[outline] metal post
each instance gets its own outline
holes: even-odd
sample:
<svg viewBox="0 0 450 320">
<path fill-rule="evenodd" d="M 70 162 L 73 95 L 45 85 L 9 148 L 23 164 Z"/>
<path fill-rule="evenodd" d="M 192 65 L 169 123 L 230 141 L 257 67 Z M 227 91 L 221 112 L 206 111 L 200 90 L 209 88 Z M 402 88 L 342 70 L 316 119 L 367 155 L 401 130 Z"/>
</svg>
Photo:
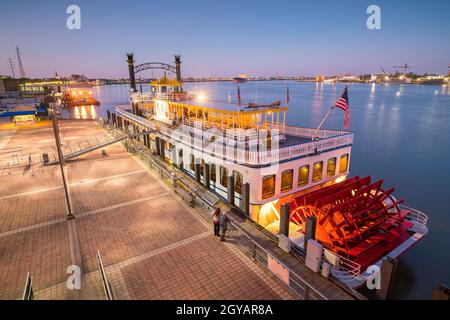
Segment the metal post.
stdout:
<svg viewBox="0 0 450 320">
<path fill-rule="evenodd" d="M 290 212 L 290 204 L 288 203 L 281 205 L 281 213 L 279 229 L 279 234 L 281 234 L 287 237 L 289 237 L 289 232 Z"/>
<path fill-rule="evenodd" d="M 34 300 L 34 295 L 32 285 L 32 277 L 29 272 L 27 274 L 25 286 L 23 294 L 22 300 Z"/>
<path fill-rule="evenodd" d="M 57 121 L 56 111 L 57 103 L 49 103 L 52 111 L 52 121 L 55 138 L 59 161 L 63 182 L 65 196 L 67 207 L 67 219 L 73 219 L 74 215 L 71 196 L 70 193 L 70 187 L 68 182 L 66 170 L 64 157 L 62 152 L 60 136 L 59 127 Z"/>
</svg>

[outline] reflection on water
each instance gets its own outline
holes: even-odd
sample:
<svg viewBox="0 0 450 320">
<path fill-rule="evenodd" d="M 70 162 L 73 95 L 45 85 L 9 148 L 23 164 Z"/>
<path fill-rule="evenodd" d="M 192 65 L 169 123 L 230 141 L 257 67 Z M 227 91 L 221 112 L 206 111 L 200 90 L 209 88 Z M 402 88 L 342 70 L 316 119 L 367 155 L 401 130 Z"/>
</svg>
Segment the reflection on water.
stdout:
<svg viewBox="0 0 450 320">
<path fill-rule="evenodd" d="M 73 111 L 71 113 L 71 117 L 77 119 L 85 119 L 83 120 L 90 119 L 97 119 L 97 113 L 96 106 L 92 105 L 88 106 L 77 106 L 73 107 Z"/>
</svg>

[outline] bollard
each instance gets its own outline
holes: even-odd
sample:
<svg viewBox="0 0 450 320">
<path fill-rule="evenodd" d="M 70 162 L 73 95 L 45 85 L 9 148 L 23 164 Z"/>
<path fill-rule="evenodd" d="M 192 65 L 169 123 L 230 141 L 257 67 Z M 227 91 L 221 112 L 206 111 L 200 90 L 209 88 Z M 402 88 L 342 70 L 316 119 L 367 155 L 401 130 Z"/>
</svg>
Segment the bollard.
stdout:
<svg viewBox="0 0 450 320">
<path fill-rule="evenodd" d="M 316 226 L 316 220 L 317 220 L 315 216 L 310 216 L 306 218 L 305 228 L 304 247 L 305 252 L 307 249 L 308 242 L 311 238 L 311 240 L 315 240 Z"/>
<path fill-rule="evenodd" d="M 288 203 L 281 205 L 281 214 L 279 228 L 279 234 L 283 235 L 287 237 L 289 236 L 289 232 L 290 212 L 290 204 Z"/>
<path fill-rule="evenodd" d="M 389 299 L 392 293 L 395 277 L 397 266 L 398 261 L 394 258 L 387 256 L 382 260 L 380 272 L 381 288 L 376 290 L 375 294 L 377 298 L 381 300 L 385 300 Z"/>
</svg>

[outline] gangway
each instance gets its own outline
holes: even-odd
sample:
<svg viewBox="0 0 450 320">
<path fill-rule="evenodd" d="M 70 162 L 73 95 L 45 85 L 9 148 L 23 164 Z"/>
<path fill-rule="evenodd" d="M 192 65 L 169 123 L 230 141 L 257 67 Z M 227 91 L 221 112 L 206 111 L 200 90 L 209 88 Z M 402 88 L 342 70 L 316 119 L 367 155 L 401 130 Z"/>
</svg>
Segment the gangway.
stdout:
<svg viewBox="0 0 450 320">
<path fill-rule="evenodd" d="M 117 131 L 113 131 L 113 132 L 100 135 L 90 138 L 82 142 L 70 144 L 71 145 L 63 145 L 62 149 L 63 153 L 64 160 L 69 160 L 78 157 L 82 155 L 96 150 L 126 139 L 129 138 L 137 137 L 140 135 L 151 133 L 152 132 L 147 131 L 135 133 L 118 133 Z M 43 161 L 42 161 L 44 165 L 51 165 L 59 163 L 59 160 L 55 153 L 51 153 L 51 158 L 48 153 L 43 155 Z"/>
</svg>

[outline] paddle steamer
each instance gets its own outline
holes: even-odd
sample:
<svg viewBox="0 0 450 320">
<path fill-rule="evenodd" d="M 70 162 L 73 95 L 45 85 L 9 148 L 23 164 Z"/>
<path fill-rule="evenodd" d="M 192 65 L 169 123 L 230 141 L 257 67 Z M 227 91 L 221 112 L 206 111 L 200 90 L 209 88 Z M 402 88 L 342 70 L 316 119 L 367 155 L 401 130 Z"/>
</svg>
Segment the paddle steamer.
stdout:
<svg viewBox="0 0 450 320">
<path fill-rule="evenodd" d="M 250 107 L 232 103 L 205 101 L 204 97 L 193 96 L 183 91 L 181 81 L 165 77 L 151 82 L 151 91 L 147 93 L 131 92 L 131 106 L 116 106 L 117 125 L 123 127 L 124 121 L 143 131 L 152 130 L 152 134 L 142 136 L 142 141 L 150 150 L 200 183 L 211 193 L 234 206 L 249 218 L 274 234 L 279 234 L 282 211 L 288 209 L 289 219 L 287 235 L 292 245 L 304 251 L 306 224 L 310 217 L 315 217 L 315 238 L 323 247 L 323 262 L 331 266 L 331 273 L 351 287 L 361 286 L 369 275 L 366 269 L 373 265 L 379 265 L 386 256 L 397 257 L 427 234 L 427 217 L 423 213 L 403 205 L 404 200 L 394 197 L 394 188 L 385 188 L 382 180 L 374 181 L 369 177 L 350 176 L 351 154 L 354 134 L 350 131 L 307 128 L 285 124 L 289 108 L 278 103 Z"/>
</svg>

